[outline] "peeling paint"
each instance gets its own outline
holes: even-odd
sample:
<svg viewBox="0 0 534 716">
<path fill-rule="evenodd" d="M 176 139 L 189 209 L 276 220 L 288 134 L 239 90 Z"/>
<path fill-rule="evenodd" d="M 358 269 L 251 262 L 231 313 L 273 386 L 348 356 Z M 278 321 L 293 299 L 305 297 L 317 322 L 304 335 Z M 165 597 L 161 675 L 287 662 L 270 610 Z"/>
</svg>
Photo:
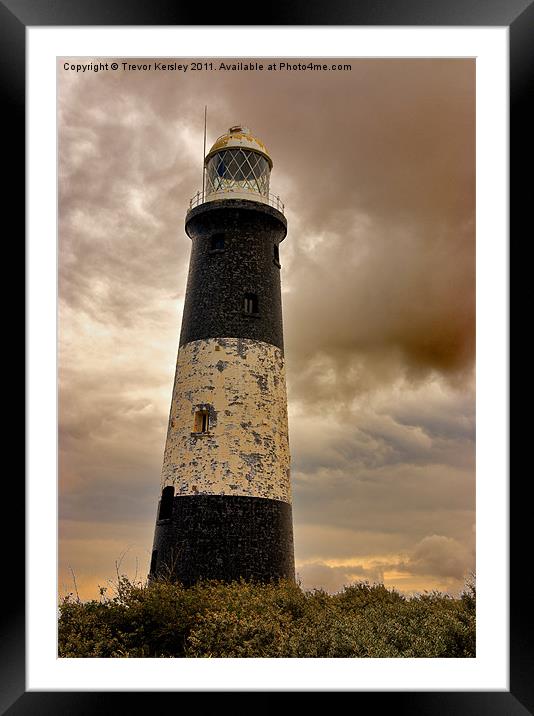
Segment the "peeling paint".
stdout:
<svg viewBox="0 0 534 716">
<path fill-rule="evenodd" d="M 260 341 L 238 338 L 216 338 L 193 341 L 179 348 L 176 373 L 162 475 L 162 487 L 173 484 L 177 494 L 231 494 L 266 498 L 291 502 L 289 471 L 290 459 L 287 423 L 287 403 L 284 361 L 280 348 Z M 210 412 L 210 433 L 192 436 L 194 413 L 200 406 Z"/>
</svg>

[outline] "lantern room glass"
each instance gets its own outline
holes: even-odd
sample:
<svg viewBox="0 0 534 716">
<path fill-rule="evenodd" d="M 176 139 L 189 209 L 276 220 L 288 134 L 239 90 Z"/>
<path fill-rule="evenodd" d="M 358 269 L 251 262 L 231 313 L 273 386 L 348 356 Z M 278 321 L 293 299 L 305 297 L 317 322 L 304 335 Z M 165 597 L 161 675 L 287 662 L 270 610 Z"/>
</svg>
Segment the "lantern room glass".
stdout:
<svg viewBox="0 0 534 716">
<path fill-rule="evenodd" d="M 269 197 L 269 190 L 270 168 L 267 159 L 259 153 L 249 150 L 236 148 L 223 150 L 213 155 L 209 160 L 206 167 L 207 185 L 207 194 L 219 192 L 247 192 L 259 194 L 265 197 Z"/>
</svg>

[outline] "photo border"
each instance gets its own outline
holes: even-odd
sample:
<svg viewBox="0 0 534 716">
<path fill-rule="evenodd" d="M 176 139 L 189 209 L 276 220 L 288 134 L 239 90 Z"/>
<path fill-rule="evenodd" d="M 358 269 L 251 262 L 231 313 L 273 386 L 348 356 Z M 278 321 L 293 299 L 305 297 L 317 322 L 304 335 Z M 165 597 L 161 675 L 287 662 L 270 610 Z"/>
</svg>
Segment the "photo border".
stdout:
<svg viewBox="0 0 534 716">
<path fill-rule="evenodd" d="M 528 140 L 534 118 L 527 108 L 534 56 L 534 5 L 532 0 L 504 0 L 483 5 L 475 1 L 451 0 L 447 2 L 416 0 L 390 2 L 385 6 L 375 0 L 354 3 L 332 0 L 325 8 L 297 2 L 290 7 L 267 6 L 262 12 L 262 25 L 457 26 L 509 26 L 510 58 L 510 178 L 513 192 L 510 197 L 511 226 L 526 225 L 526 212 L 532 203 L 529 193 L 529 182 L 523 179 L 531 173 L 523 141 Z M 26 26 L 203 25 L 206 8 L 176 6 L 166 1 L 147 3 L 136 0 L 98 0 L 90 4 L 77 0 L 57 0 L 53 3 L 37 3 L 30 0 L 0 0 L 0 52 L 2 72 L 1 84 L 7 144 L 12 153 L 12 162 L 8 165 L 10 182 L 3 197 L 9 210 L 24 212 L 25 152 L 25 72 Z M 416 714 L 530 714 L 534 708 L 532 630 L 530 596 L 524 578 L 523 546 L 530 543 L 528 527 L 526 481 L 516 480 L 510 493 L 510 587 L 515 583 L 517 592 L 510 588 L 510 692 L 358 692 L 358 705 L 362 696 L 380 699 L 380 706 Z M 5 538 L 7 565 L 4 571 L 9 597 L 2 613 L 0 713 L 18 714 L 106 713 L 126 706 L 124 699 L 134 698 L 136 706 L 147 704 L 144 692 L 25 692 L 25 616 L 22 586 L 25 582 L 24 562 L 20 557 L 25 539 L 23 521 L 11 523 Z M 6 497 L 5 506 L 24 504 L 24 482 L 8 479 L 13 494 Z M 227 11 L 223 6 L 209 10 L 210 25 L 229 25 Z M 149 692 L 152 706 L 154 696 L 176 698 L 175 693 Z M 247 10 L 244 22 L 231 25 L 254 25 Z"/>
</svg>

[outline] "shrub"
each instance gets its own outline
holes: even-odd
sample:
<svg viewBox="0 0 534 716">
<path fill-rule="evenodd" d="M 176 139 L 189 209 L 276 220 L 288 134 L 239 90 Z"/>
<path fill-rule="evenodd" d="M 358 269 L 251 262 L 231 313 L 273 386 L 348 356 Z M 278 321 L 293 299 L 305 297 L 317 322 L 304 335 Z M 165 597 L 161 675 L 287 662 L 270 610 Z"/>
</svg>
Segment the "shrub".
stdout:
<svg viewBox="0 0 534 716">
<path fill-rule="evenodd" d="M 283 581 L 272 584 L 204 582 L 188 588 L 165 581 L 135 584 L 123 576 L 118 581 L 115 596 L 109 598 L 102 588 L 100 601 L 83 602 L 69 594 L 60 604 L 59 629 L 59 657 L 330 657 L 381 658 L 402 657 L 474 657 L 476 598 L 474 586 L 470 587 L 457 599 L 435 592 L 408 598 L 383 586 L 360 583 L 348 586 L 338 594 L 330 595 L 322 590 L 304 591 L 293 582 Z"/>
</svg>

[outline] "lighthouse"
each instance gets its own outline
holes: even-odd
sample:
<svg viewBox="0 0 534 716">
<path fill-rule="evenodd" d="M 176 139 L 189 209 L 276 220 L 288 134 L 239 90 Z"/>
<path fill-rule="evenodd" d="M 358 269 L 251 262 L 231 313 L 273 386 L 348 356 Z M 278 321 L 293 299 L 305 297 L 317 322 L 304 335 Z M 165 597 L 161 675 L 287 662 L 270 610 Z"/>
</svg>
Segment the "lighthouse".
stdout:
<svg viewBox="0 0 534 716">
<path fill-rule="evenodd" d="M 289 451 L 280 272 L 280 246 L 288 230 L 282 202 L 270 192 L 270 178 L 273 162 L 265 144 L 242 125 L 235 125 L 216 140 L 204 159 L 205 187 L 194 196 L 185 217 L 185 232 L 191 240 L 191 254 L 164 456 L 149 578 L 167 578 L 188 586 L 202 579 L 271 581 L 283 578 L 294 580 L 294 563 Z"/>
</svg>

